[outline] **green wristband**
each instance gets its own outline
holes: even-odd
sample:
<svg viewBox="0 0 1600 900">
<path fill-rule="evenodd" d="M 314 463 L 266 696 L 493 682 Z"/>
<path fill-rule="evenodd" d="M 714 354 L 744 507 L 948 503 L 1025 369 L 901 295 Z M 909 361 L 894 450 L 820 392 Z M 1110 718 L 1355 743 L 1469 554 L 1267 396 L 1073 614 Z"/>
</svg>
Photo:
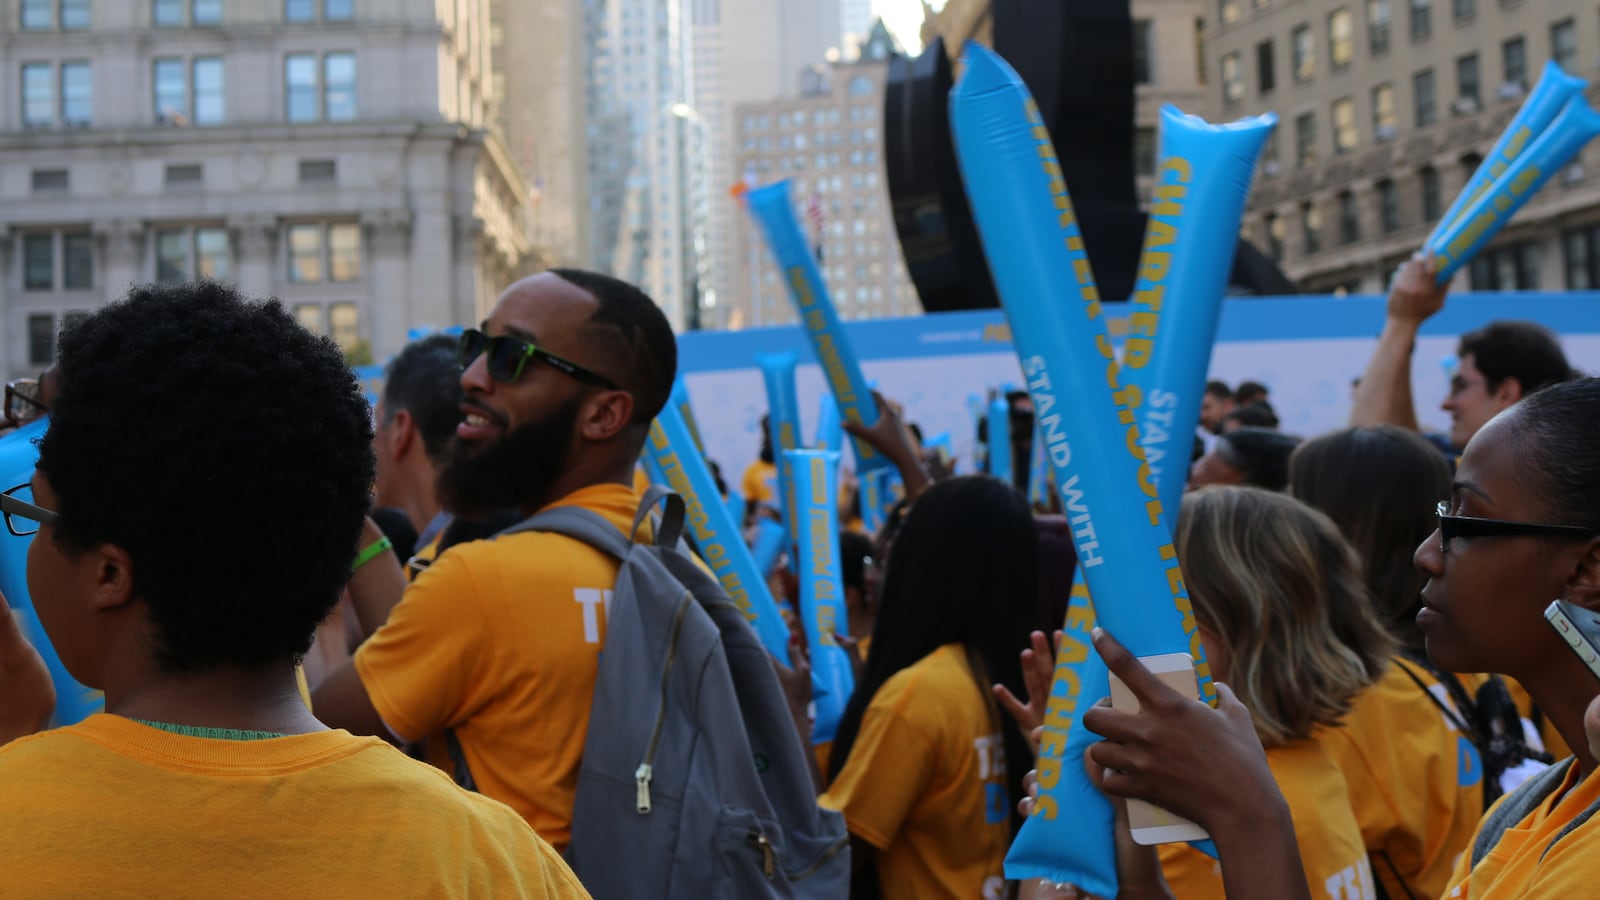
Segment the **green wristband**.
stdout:
<svg viewBox="0 0 1600 900">
<path fill-rule="evenodd" d="M 361 550 L 351 567 L 352 573 L 386 551 L 391 550 L 393 545 L 389 537 L 383 536 Z"/>
</svg>

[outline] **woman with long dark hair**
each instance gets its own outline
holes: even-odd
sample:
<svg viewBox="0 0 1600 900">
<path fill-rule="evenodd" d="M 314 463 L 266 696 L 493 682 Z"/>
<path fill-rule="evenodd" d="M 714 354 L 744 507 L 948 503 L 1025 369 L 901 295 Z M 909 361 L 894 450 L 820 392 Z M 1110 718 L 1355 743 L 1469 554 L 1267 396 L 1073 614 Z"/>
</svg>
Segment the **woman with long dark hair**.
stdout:
<svg viewBox="0 0 1600 900">
<path fill-rule="evenodd" d="M 1019 822 L 1016 812 L 1032 757 L 1025 735 L 992 699 L 991 684 L 1002 683 L 1019 693 L 1023 684 L 1018 652 L 1027 645 L 1037 607 L 1037 540 L 1028 503 L 1012 486 L 977 475 L 937 483 L 913 502 L 893 543 L 868 658 L 834 740 L 823 804 L 844 812 L 859 869 L 871 867 L 883 898 L 1003 897 L 1003 860 Z"/>
</svg>

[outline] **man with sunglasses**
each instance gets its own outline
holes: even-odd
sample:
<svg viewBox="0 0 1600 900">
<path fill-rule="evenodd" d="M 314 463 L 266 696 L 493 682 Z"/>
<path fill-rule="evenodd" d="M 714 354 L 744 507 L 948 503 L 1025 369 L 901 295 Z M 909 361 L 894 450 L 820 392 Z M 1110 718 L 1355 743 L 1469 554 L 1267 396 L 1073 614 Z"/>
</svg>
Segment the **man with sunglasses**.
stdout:
<svg viewBox="0 0 1600 900">
<path fill-rule="evenodd" d="M 558 535 L 526 532 L 452 546 L 418 576 L 391 611 L 366 610 L 362 626 L 375 630 L 348 667 L 330 676 L 313 697 L 318 716 L 360 733 L 390 734 L 408 741 L 428 740 L 432 761 L 470 776 L 478 790 L 513 807 L 544 837 L 560 849 L 568 840 L 579 765 L 605 630 L 605 612 L 619 563 L 591 547 Z M 561 268 L 520 281 L 501 294 L 487 321 L 460 338 L 462 417 L 438 477 L 439 498 L 447 511 L 470 519 L 510 508 L 523 517 L 558 505 L 594 510 L 628 533 L 639 502 L 632 476 L 653 419 L 668 400 L 676 370 L 676 343 L 663 312 L 637 288 L 604 275 Z M 465 767 L 457 767 L 445 751 L 447 731 L 458 740 Z"/>
<path fill-rule="evenodd" d="M 1450 413 L 1452 424 L 1447 442 L 1459 452 L 1482 426 L 1503 410 L 1544 387 L 1570 380 L 1575 375 L 1555 335 L 1539 324 L 1523 321 L 1497 321 L 1461 336 L 1457 351 L 1457 366 L 1441 408 Z M 1437 286 L 1433 262 L 1420 253 L 1400 268 L 1390 289 L 1386 322 L 1365 372 L 1355 385 L 1351 426 L 1395 425 L 1419 432 L 1410 376 L 1413 350 L 1422 325 L 1443 308 L 1448 287 Z"/>
</svg>

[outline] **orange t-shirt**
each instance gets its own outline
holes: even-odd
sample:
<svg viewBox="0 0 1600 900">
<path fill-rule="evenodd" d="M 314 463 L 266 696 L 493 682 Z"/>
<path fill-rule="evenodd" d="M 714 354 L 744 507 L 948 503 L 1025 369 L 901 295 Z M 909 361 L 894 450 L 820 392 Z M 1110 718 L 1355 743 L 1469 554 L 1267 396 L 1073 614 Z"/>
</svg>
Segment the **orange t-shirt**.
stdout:
<svg viewBox="0 0 1600 900">
<path fill-rule="evenodd" d="M 411 741 L 438 736 L 446 727 L 456 731 L 479 791 L 517 809 L 541 836 L 560 849 L 568 843 L 577 779 L 618 561 L 588 545 L 554 534 L 526 532 L 454 546 L 418 576 L 385 623 L 355 654 L 355 667 L 377 712 L 399 737 Z M 627 534 L 640 501 L 628 486 L 610 484 L 585 487 L 551 505 L 593 509 Z"/>
<path fill-rule="evenodd" d="M 1498 900 L 1502 898 L 1573 898 L 1594 896 L 1600 883 L 1600 821 L 1593 820 L 1557 842 L 1555 838 L 1573 819 L 1600 799 L 1600 779 L 1592 775 L 1579 781 L 1579 769 L 1574 761 L 1559 789 L 1525 818 L 1507 830 L 1475 868 L 1471 866 L 1470 854 L 1464 854 L 1458 863 L 1447 898 L 1451 900 Z"/>
<path fill-rule="evenodd" d="M 382 740 L 337 730 L 259 740 L 224 740 L 175 734 L 114 715 L 97 714 L 75 725 L 19 739 L 0 748 L 0 891 L 5 898 L 110 896 L 228 898 L 306 896 L 587 898 L 587 894 L 561 859 L 511 810 L 498 802 L 460 790 L 435 770 L 408 759 Z"/>
<path fill-rule="evenodd" d="M 819 803 L 843 813 L 850 833 L 877 848 L 877 870 L 886 900 L 945 897 L 998 900 L 1004 893 L 1003 861 L 1010 841 L 1010 801 L 1006 786 L 1005 756 L 997 710 L 988 695 L 980 690 L 962 645 L 950 643 L 888 679 L 870 701 L 848 760 Z"/>
<path fill-rule="evenodd" d="M 1266 750 L 1267 760 L 1290 811 L 1311 896 L 1317 900 L 1373 900 L 1375 894 L 1373 878 L 1361 834 L 1350 806 L 1344 777 L 1323 747 L 1314 739 L 1303 739 Z M 1159 849 L 1163 872 L 1174 896 L 1186 900 L 1225 900 L 1220 864 L 1186 844 L 1166 844 Z"/>
<path fill-rule="evenodd" d="M 1395 657 L 1381 680 L 1359 695 L 1340 727 L 1321 729 L 1316 736 L 1345 775 L 1351 805 L 1371 858 L 1372 870 L 1390 898 L 1439 898 L 1447 887 L 1457 858 L 1467 847 L 1484 809 L 1483 767 L 1474 744 L 1429 696 L 1460 714 L 1446 689 L 1425 668 Z"/>
</svg>

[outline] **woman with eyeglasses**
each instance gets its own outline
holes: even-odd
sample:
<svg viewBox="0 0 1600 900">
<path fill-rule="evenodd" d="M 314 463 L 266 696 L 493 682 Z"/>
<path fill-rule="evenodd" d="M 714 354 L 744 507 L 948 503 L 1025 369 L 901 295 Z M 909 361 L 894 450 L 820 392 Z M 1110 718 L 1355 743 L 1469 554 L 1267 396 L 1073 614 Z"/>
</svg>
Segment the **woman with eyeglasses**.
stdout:
<svg viewBox="0 0 1600 900">
<path fill-rule="evenodd" d="M 1520 716 L 1500 676 L 1446 673 L 1429 660 L 1417 618 L 1427 577 L 1412 562 L 1415 548 L 1438 524 L 1431 502 L 1450 493 L 1451 468 L 1436 447 L 1416 432 L 1385 425 L 1345 429 L 1315 438 L 1297 448 L 1290 460 L 1290 494 L 1330 516 L 1364 561 L 1365 579 L 1388 629 L 1401 644 L 1381 681 L 1362 694 L 1339 726 L 1322 730 L 1318 738 L 1343 771 L 1376 879 L 1390 898 L 1439 897 L 1487 806 L 1503 794 L 1502 781 L 1513 787 L 1544 765 L 1529 759 Z"/>
<path fill-rule="evenodd" d="M 1438 528 L 1415 550 L 1416 565 L 1429 577 L 1417 619 L 1431 660 L 1448 671 L 1503 673 L 1523 684 L 1576 754 L 1522 785 L 1486 816 L 1454 870 L 1444 897 L 1470 899 L 1592 896 L 1600 875 L 1600 779 L 1584 722 L 1600 714 L 1600 682 L 1543 616 L 1557 598 L 1587 610 L 1600 610 L 1600 456 L 1592 435 L 1600 416 L 1600 379 L 1588 378 L 1547 388 L 1496 416 L 1469 441 L 1438 519 Z M 1292 842 L 1262 811 L 1281 803 L 1260 754 L 1239 738 L 1244 721 L 1228 693 L 1217 710 L 1184 700 L 1149 677 L 1109 635 L 1096 641 L 1111 668 L 1136 682 L 1144 705 L 1138 715 L 1097 708 L 1086 716 L 1085 725 L 1108 740 L 1089 751 L 1095 763 L 1107 769 L 1104 788 L 1113 795 L 1141 797 L 1197 821 L 1216 837 L 1230 897 L 1307 897 L 1289 876 L 1298 865 Z"/>
</svg>

